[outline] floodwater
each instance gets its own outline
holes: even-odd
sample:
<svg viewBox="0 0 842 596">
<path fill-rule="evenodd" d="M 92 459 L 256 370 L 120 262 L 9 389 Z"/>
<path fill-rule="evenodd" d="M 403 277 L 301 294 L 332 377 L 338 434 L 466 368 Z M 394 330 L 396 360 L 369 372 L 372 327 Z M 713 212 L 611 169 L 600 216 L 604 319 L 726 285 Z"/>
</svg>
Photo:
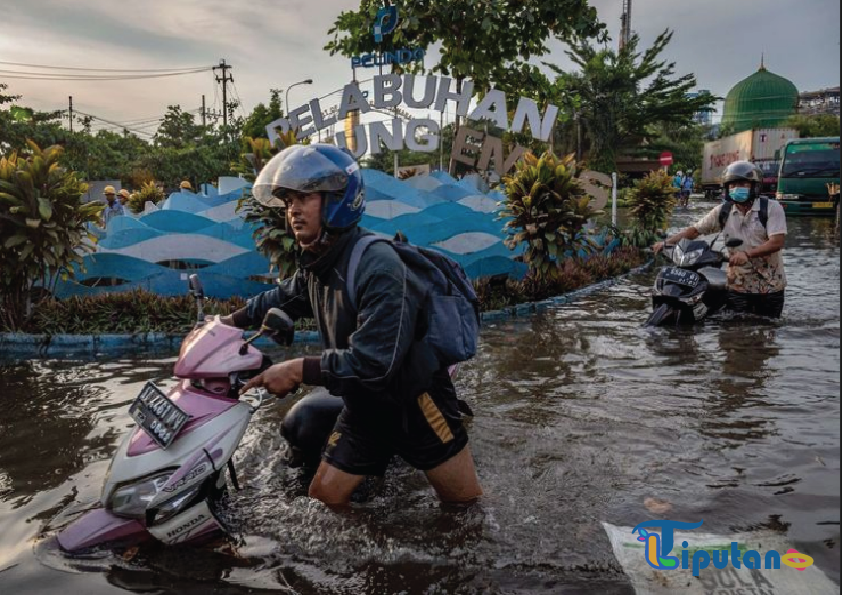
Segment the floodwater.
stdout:
<svg viewBox="0 0 842 596">
<path fill-rule="evenodd" d="M 228 593 L 383 593 L 568 592 L 633 593 L 632 584 L 615 557 L 601 523 L 629 526 L 657 517 L 690 521 L 704 519 L 704 531 L 723 533 L 762 530 L 778 533 L 804 553 L 838 586 L 840 525 L 840 345 L 839 246 L 831 219 L 791 219 L 786 259 L 790 283 L 784 320 L 777 325 L 759 321 L 713 320 L 696 329 L 644 331 L 653 272 L 641 274 L 570 305 L 485 328 L 480 355 L 461 370 L 457 386 L 477 414 L 470 424 L 471 443 L 486 496 L 481 503 L 465 510 L 442 509 L 419 473 L 398 464 L 352 516 L 338 516 L 307 498 L 295 471 L 284 468 L 279 425 L 289 403 L 273 403 L 257 414 L 235 459 L 244 489 L 233 496 L 230 513 L 243 535 L 237 556 L 203 549 L 149 549 L 128 561 L 113 559 L 70 568 L 49 546 L 50 536 L 97 500 L 111 456 L 130 426 L 127 407 L 148 379 L 169 388 L 174 355 L 101 357 L 95 361 L 32 361 L 2 367 L 0 441 L 0 591 L 55 593 L 163 592 Z M 682 225 L 701 213 L 702 205 L 675 220 Z M 654 501 L 670 510 L 646 510 Z"/>
</svg>

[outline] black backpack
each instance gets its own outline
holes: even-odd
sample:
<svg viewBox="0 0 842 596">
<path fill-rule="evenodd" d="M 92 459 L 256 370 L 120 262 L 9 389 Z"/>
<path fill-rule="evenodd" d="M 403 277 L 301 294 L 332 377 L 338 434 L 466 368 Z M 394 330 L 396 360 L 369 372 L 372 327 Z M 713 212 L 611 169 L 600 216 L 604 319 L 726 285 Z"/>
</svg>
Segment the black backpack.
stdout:
<svg viewBox="0 0 842 596">
<path fill-rule="evenodd" d="M 480 322 L 480 305 L 472 284 L 460 265 L 443 254 L 431 249 L 421 248 L 404 242 L 391 240 L 369 234 L 358 239 L 352 250 L 347 271 L 346 287 L 351 308 L 357 309 L 354 282 L 357 268 L 366 249 L 373 243 L 382 242 L 389 244 L 398 254 L 406 266 L 424 279 L 429 290 L 424 308 L 427 319 L 427 332 L 423 341 L 430 346 L 442 365 L 449 366 L 471 359 L 476 354 Z"/>
<path fill-rule="evenodd" d="M 721 206 L 719 213 L 719 220 L 720 230 L 724 230 L 731 213 L 732 207 L 735 203 L 732 201 L 728 201 Z M 765 197 L 758 198 L 760 202 L 759 215 L 759 219 L 764 228 L 767 228 L 769 213 L 769 199 Z"/>
</svg>

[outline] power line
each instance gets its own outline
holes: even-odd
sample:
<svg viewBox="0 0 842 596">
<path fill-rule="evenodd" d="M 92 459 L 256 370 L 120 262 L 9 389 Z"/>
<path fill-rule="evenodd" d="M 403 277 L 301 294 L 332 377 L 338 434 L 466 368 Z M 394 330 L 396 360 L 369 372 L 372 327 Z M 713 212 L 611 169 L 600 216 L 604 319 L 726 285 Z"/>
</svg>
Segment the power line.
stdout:
<svg viewBox="0 0 842 596">
<path fill-rule="evenodd" d="M 0 61 L 1 65 L 17 66 L 40 69 L 80 71 L 103 72 L 136 73 L 149 73 L 162 72 L 185 71 L 206 70 L 212 68 L 212 66 L 204 66 L 177 68 L 155 69 L 121 69 L 99 68 L 71 67 L 55 66 L 10 62 Z"/>
<path fill-rule="evenodd" d="M 54 81 L 105 81 L 136 80 L 151 79 L 194 74 L 211 71 L 210 67 L 188 71 L 163 73 L 159 74 L 135 75 L 81 75 L 67 76 L 63 74 L 41 73 L 28 73 L 17 71 L 0 69 L 0 73 L 3 79 L 39 80 Z"/>
<path fill-rule="evenodd" d="M 244 119 L 248 117 L 248 115 L 241 99 L 235 82 L 231 79 L 232 84 L 237 100 L 239 108 Z"/>
<path fill-rule="evenodd" d="M 117 127 L 139 135 L 147 135 L 152 136 L 152 134 L 146 131 L 136 130 L 125 125 L 90 114 L 77 110 L 76 111 L 77 113 L 112 125 Z"/>
</svg>

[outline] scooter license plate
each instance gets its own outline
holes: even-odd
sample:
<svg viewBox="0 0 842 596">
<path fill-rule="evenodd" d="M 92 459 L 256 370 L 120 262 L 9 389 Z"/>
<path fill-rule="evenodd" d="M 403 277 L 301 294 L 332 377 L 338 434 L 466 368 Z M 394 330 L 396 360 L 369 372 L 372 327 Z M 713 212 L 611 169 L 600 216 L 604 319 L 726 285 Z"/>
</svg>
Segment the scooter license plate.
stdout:
<svg viewBox="0 0 842 596">
<path fill-rule="evenodd" d="M 684 269 L 672 267 L 674 268 L 667 268 L 663 271 L 662 278 L 666 281 L 695 288 L 700 282 L 700 278 L 697 273 Z"/>
<path fill-rule="evenodd" d="M 147 383 L 130 407 L 129 414 L 141 429 L 158 445 L 163 449 L 168 448 L 173 442 L 190 417 L 151 382 Z"/>
</svg>

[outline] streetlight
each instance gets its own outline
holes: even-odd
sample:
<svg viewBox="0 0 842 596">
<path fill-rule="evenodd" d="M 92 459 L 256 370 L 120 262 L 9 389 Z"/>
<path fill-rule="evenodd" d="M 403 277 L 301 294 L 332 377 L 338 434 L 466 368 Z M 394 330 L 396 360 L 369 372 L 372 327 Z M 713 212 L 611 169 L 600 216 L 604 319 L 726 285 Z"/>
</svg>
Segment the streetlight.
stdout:
<svg viewBox="0 0 842 596">
<path fill-rule="evenodd" d="M 311 79 L 306 79 L 295 83 L 291 85 L 286 89 L 285 98 L 285 107 L 287 118 L 290 111 L 288 97 L 290 89 L 297 86 L 302 85 L 311 85 L 314 81 Z"/>
</svg>

